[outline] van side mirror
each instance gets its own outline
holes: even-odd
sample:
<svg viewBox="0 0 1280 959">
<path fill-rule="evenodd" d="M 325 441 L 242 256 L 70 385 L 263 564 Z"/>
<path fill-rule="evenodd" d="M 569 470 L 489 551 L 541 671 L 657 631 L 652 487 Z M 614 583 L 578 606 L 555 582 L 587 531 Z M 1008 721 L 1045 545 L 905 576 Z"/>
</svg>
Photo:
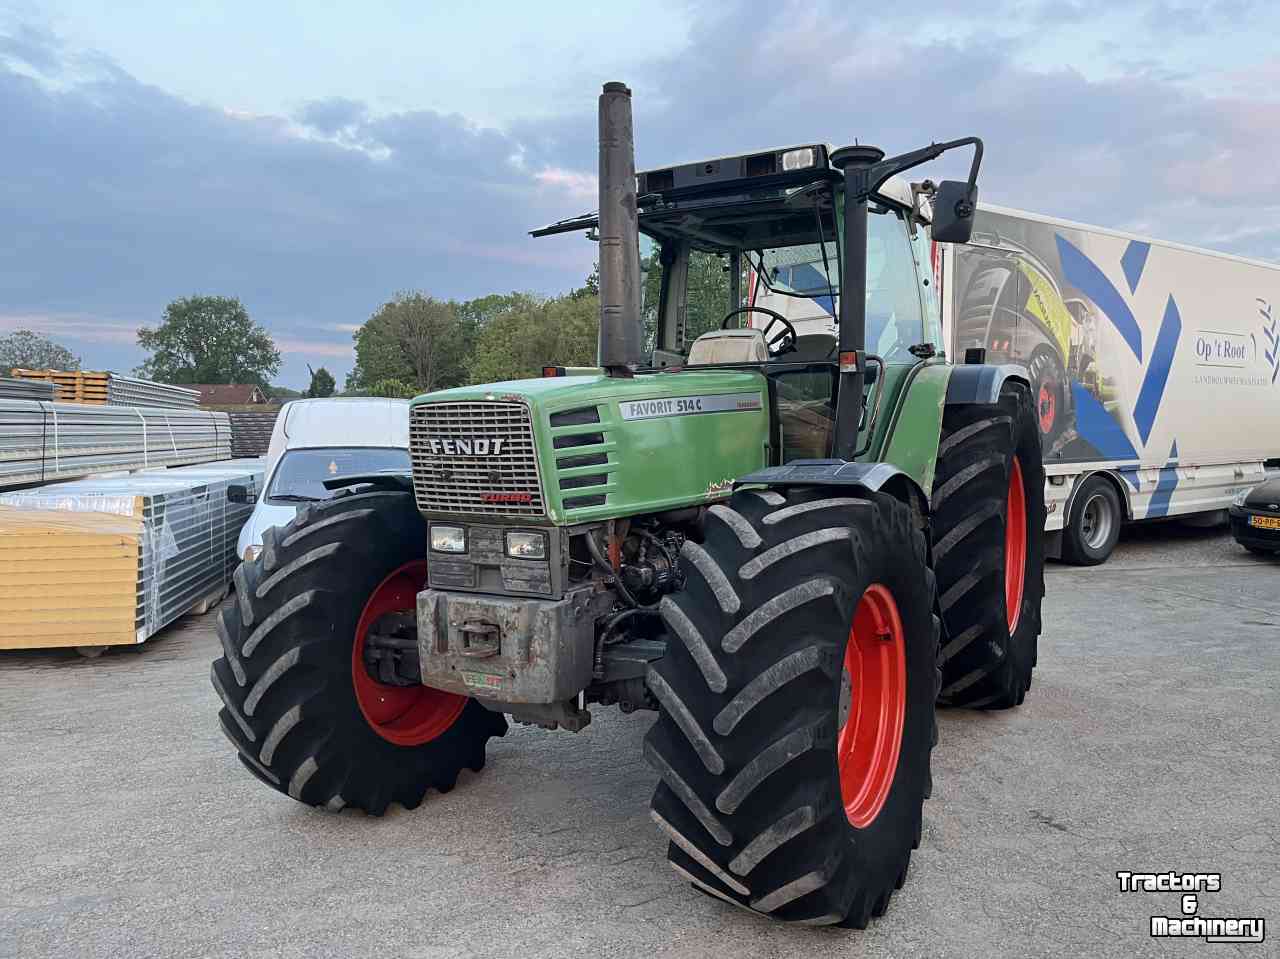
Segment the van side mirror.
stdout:
<svg viewBox="0 0 1280 959">
<path fill-rule="evenodd" d="M 238 504 L 252 505 L 256 503 L 256 495 L 247 486 L 239 484 L 229 484 L 226 491 L 227 501 Z"/>
<path fill-rule="evenodd" d="M 977 203 L 978 187 L 963 181 L 942 181 L 938 186 L 932 204 L 932 239 L 937 242 L 954 243 L 967 243 L 972 233 Z"/>
</svg>

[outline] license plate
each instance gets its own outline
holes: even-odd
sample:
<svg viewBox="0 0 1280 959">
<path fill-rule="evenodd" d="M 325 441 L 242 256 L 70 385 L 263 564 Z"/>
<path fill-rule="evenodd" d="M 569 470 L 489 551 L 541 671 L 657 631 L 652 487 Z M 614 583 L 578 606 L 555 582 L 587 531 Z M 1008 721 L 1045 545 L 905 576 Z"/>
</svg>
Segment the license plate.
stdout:
<svg viewBox="0 0 1280 959">
<path fill-rule="evenodd" d="M 1272 530 L 1280 530 L 1280 517 L 1274 517 L 1258 516 L 1254 515 L 1249 517 L 1249 525 L 1256 528 Z"/>
</svg>

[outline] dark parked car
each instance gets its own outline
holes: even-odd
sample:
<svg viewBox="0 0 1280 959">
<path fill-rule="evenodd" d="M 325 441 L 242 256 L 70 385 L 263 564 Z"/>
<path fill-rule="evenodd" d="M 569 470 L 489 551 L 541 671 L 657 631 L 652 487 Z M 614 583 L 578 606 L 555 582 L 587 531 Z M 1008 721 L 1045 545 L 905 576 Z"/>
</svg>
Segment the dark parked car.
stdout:
<svg viewBox="0 0 1280 959">
<path fill-rule="evenodd" d="M 1230 522 L 1234 538 L 1251 552 L 1262 554 L 1280 554 L 1280 476 L 1264 482 L 1238 495 L 1230 509 Z"/>
</svg>

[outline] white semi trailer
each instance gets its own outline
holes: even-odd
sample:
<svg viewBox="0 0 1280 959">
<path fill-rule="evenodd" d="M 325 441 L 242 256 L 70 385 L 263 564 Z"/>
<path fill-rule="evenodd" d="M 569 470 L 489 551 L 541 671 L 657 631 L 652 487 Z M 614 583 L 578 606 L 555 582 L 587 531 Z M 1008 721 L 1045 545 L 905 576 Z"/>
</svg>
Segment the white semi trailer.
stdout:
<svg viewBox="0 0 1280 959">
<path fill-rule="evenodd" d="M 954 248 L 917 243 L 918 254 L 934 257 L 934 288 L 920 290 L 927 308 L 940 310 L 944 347 L 960 362 L 970 350 L 985 351 L 985 362 L 1017 363 L 1028 368 L 1033 379 L 1044 450 L 1049 551 L 1065 559 L 1091 565 L 1106 561 L 1125 522 L 1181 517 L 1216 521 L 1239 493 L 1264 479 L 1267 467 L 1280 467 L 1280 266 L 991 205 L 980 205 L 971 242 Z M 817 247 L 812 261 L 751 271 L 751 300 L 787 315 L 802 336 L 831 326 L 832 301 Z M 873 248 L 868 261 L 868 303 L 874 299 L 876 276 Z M 869 306 L 867 350 L 876 352 L 874 313 Z"/>
</svg>

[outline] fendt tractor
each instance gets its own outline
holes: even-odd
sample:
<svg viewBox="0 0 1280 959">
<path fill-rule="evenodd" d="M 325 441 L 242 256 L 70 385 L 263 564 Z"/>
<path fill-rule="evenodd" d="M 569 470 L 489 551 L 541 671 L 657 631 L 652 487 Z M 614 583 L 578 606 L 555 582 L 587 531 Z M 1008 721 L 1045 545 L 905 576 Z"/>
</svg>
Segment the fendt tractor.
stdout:
<svg viewBox="0 0 1280 959">
<path fill-rule="evenodd" d="M 593 705 L 657 712 L 643 749 L 659 780 L 650 805 L 674 871 L 702 892 L 783 921 L 864 927 L 904 881 L 930 787 L 936 703 L 1000 709 L 1022 703 L 1035 666 L 1043 585 L 1043 474 L 1037 415 L 1024 367 L 986 364 L 980 349 L 953 365 L 942 351 L 928 243 L 965 243 L 971 232 L 983 144 L 972 136 L 889 157 L 872 146 L 800 146 L 635 172 L 630 90 L 610 82 L 600 98 L 599 213 L 556 223 L 534 235 L 586 231 L 599 242 L 600 310 L 598 368 L 546 368 L 541 378 L 444 390 L 415 398 L 410 413 L 411 476 L 376 474 L 330 479 L 331 498 L 303 506 L 290 524 L 266 532 L 262 554 L 236 571 L 237 602 L 223 611 L 212 681 L 223 703 L 219 720 L 245 768 L 265 784 L 307 805 L 380 814 L 395 801 L 410 809 L 485 763 L 486 742 L 514 721 L 579 732 Z M 837 334 L 800 335 L 780 312 L 749 324 L 740 278 L 779 259 L 813 262 L 815 249 L 839 321 Z M 686 341 L 690 256 L 712 254 L 728 265 L 722 326 Z M 968 181 L 908 184 L 898 175 L 961 146 L 974 150 Z M 656 304 L 642 313 L 641 233 L 662 276 Z M 873 353 L 865 344 L 869 316 L 880 329 Z"/>
</svg>

